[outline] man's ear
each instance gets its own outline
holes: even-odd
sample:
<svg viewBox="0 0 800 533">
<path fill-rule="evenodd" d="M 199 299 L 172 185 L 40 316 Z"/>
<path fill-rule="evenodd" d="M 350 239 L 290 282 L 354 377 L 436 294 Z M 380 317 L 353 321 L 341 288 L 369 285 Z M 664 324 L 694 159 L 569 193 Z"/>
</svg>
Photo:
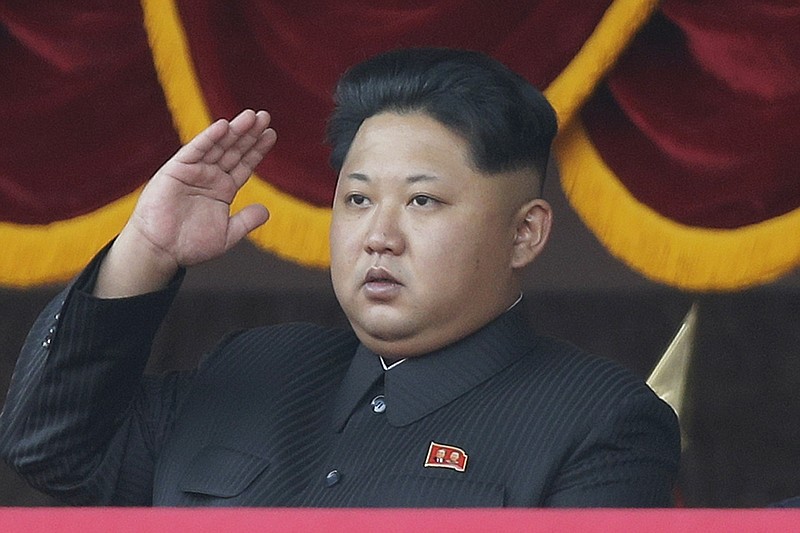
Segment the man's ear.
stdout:
<svg viewBox="0 0 800 533">
<path fill-rule="evenodd" d="M 549 203 L 539 197 L 528 202 L 519 209 L 516 216 L 516 230 L 514 238 L 511 267 L 516 269 L 523 268 L 532 262 L 541 253 L 548 239 L 552 223 L 552 209 Z"/>
</svg>

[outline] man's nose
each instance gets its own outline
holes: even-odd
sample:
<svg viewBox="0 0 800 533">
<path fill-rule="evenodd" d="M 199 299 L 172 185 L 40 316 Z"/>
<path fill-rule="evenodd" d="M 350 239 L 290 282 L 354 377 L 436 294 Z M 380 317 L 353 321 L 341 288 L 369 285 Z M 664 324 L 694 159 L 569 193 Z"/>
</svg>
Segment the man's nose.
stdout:
<svg viewBox="0 0 800 533">
<path fill-rule="evenodd" d="M 368 230 L 365 242 L 365 248 L 368 253 L 376 253 L 380 254 L 389 253 L 395 255 L 399 255 L 404 251 L 405 241 L 399 223 L 399 215 L 395 209 L 384 206 L 374 211 L 370 221 L 370 226 Z"/>
</svg>

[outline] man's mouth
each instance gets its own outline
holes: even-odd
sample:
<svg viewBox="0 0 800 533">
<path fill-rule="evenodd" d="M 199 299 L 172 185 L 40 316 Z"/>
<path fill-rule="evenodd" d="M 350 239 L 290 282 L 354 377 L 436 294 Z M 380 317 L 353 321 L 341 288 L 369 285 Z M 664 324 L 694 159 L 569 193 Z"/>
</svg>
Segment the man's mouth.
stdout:
<svg viewBox="0 0 800 533">
<path fill-rule="evenodd" d="M 365 276 L 363 287 L 367 297 L 374 300 L 387 301 L 397 296 L 403 285 L 394 275 L 386 269 L 381 267 L 373 267 L 368 270 Z"/>
<path fill-rule="evenodd" d="M 381 267 L 374 267 L 369 269 L 365 277 L 365 284 L 376 283 L 399 284 L 398 280 L 387 270 Z"/>
</svg>

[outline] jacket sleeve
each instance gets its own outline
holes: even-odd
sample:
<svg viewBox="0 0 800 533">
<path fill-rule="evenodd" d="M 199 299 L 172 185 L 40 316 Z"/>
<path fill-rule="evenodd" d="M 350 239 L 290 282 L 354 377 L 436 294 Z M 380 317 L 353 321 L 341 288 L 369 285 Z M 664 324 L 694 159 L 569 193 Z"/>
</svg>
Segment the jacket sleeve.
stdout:
<svg viewBox="0 0 800 533">
<path fill-rule="evenodd" d="M 34 324 L 20 353 L 0 420 L 0 456 L 34 487 L 64 502 L 79 505 L 146 505 L 151 502 L 154 453 L 169 426 L 184 378 L 176 374 L 157 379 L 143 379 L 143 373 L 155 334 L 180 284 L 181 273 L 166 290 L 125 299 L 98 299 L 90 295 L 102 255 L 102 251 L 80 276 L 47 305 Z"/>
<path fill-rule="evenodd" d="M 560 473 L 545 505 L 557 507 L 672 507 L 674 485 L 680 460 L 680 435 L 675 412 L 642 383 L 640 388 L 614 405 L 606 406 Z"/>
</svg>

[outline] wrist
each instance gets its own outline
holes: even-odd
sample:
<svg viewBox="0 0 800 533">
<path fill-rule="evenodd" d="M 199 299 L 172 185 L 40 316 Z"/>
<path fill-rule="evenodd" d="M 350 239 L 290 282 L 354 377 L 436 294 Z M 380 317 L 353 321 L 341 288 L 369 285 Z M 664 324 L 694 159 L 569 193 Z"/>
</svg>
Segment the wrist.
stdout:
<svg viewBox="0 0 800 533">
<path fill-rule="evenodd" d="M 98 275 L 93 291 L 93 295 L 100 298 L 116 298 L 129 297 L 156 291 L 163 289 L 177 273 L 179 266 L 173 258 L 157 248 L 144 237 L 126 227 L 115 240 L 99 268 Z"/>
</svg>

